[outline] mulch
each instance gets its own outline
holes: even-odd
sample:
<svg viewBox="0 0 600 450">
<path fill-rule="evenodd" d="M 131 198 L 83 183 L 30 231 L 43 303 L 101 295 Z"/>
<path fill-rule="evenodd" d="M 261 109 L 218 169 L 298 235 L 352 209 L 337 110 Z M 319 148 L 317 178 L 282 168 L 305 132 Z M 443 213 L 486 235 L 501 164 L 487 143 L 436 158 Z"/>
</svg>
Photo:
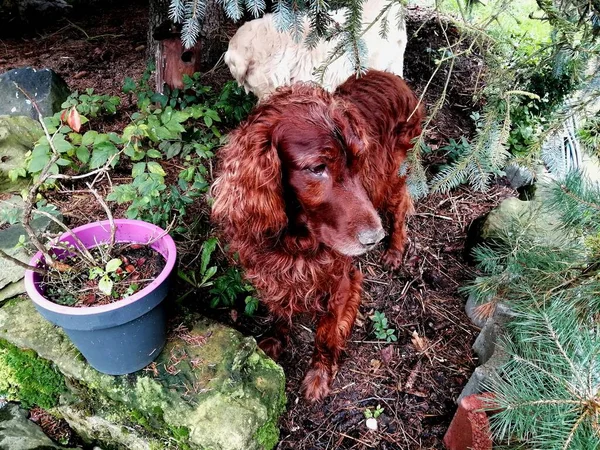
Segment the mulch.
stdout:
<svg viewBox="0 0 600 450">
<path fill-rule="evenodd" d="M 288 408 L 280 422 L 281 434 L 280 450 L 360 449 L 441 449 L 443 436 L 456 409 L 455 401 L 477 364 L 471 346 L 478 332 L 464 313 L 464 298 L 457 289 L 475 277 L 474 269 L 466 264 L 464 252 L 467 228 L 471 221 L 488 212 L 504 199 L 516 193 L 498 179 L 488 192 L 481 193 L 462 187 L 448 194 L 431 195 L 416 203 L 416 212 L 408 221 L 410 246 L 402 269 L 397 272 L 386 271 L 380 263 L 381 251 L 375 250 L 356 261 L 365 275 L 363 304 L 330 397 L 320 404 L 307 404 L 299 395 L 301 382 L 309 363 L 314 335 L 314 324 L 303 318 L 294 325 L 291 346 L 280 361 L 287 375 Z M 97 10 L 61 21 L 34 38 L 0 40 L 0 72 L 25 65 L 54 68 L 75 89 L 95 88 L 97 92 L 121 96 L 125 111 L 105 127 L 122 126 L 131 110 L 130 99 L 120 92 L 124 76 L 139 78 L 145 67 L 146 3 L 138 0 L 99 6 Z M 435 148 L 445 145 L 449 139 L 472 135 L 474 129 L 469 114 L 480 105 L 472 97 L 482 71 L 482 63 L 476 54 L 458 58 L 452 73 L 444 66 L 432 80 L 424 98 L 430 109 L 444 90 L 446 76 L 450 75 L 446 101 L 427 133 L 427 142 Z M 409 40 L 405 61 L 406 79 L 420 95 L 435 69 L 435 51 L 446 44 L 446 38 L 455 43 L 459 31 L 431 12 L 417 8 L 410 11 L 408 19 Z M 203 312 L 258 338 L 266 331 L 269 321 L 261 308 L 253 318 L 243 315 L 243 306 L 213 310 L 197 305 Z M 66 211 L 65 216 L 71 225 L 78 225 L 92 218 L 104 218 L 102 210 L 84 194 L 74 199 L 65 194 L 55 194 L 51 200 Z M 375 339 L 371 317 L 375 311 L 384 312 L 399 339 L 388 345 Z M 373 431 L 365 427 L 365 409 L 375 410 L 378 405 L 384 410 L 378 418 L 379 430 Z M 184 260 L 192 260 L 201 240 L 196 234 L 184 246 Z M 445 157 L 435 152 L 424 161 L 430 173 Z M 194 206 L 195 216 L 203 218 L 206 231 L 207 207 L 199 202 Z M 227 78 L 227 69 L 222 66 L 212 78 L 217 83 Z M 124 212 L 121 208 L 115 210 L 116 217 Z M 106 195 L 108 186 L 100 187 Z"/>
</svg>

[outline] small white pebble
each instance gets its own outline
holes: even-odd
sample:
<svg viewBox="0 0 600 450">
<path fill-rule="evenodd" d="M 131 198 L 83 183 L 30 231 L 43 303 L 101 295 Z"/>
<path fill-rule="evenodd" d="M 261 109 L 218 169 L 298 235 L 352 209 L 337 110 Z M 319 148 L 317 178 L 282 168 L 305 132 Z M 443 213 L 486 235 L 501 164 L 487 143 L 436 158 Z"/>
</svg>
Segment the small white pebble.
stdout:
<svg viewBox="0 0 600 450">
<path fill-rule="evenodd" d="M 376 431 L 378 428 L 378 424 L 376 419 L 374 418 L 370 418 L 366 420 L 366 426 L 371 430 L 372 430 Z"/>
<path fill-rule="evenodd" d="M 16 111 L 16 107 L 14 107 L 11 109 L 11 113 L 17 112 Z"/>
</svg>

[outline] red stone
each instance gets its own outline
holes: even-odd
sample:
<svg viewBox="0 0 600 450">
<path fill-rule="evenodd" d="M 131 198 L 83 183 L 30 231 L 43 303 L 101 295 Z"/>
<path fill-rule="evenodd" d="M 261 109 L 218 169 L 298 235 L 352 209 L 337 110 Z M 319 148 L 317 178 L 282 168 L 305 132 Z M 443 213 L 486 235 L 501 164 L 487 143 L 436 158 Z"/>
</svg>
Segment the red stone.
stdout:
<svg viewBox="0 0 600 450">
<path fill-rule="evenodd" d="M 462 400 L 443 440 L 445 446 L 447 450 L 492 450 L 492 441 L 488 416 L 485 411 L 480 411 L 485 405 L 481 397 L 489 397 L 490 394 L 477 394 L 466 397 Z"/>
</svg>

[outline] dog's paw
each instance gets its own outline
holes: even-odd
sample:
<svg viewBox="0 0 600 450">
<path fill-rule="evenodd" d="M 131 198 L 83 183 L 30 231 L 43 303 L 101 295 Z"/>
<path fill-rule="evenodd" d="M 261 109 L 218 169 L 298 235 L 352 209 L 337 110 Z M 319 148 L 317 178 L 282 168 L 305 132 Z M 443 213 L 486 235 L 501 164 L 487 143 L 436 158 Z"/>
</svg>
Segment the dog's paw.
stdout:
<svg viewBox="0 0 600 450">
<path fill-rule="evenodd" d="M 325 398 L 330 393 L 330 385 L 332 378 L 330 371 L 324 366 L 320 365 L 314 367 L 309 370 L 304 379 L 302 385 L 302 391 L 303 389 L 305 399 L 310 402 L 318 402 Z"/>
<path fill-rule="evenodd" d="M 269 337 L 262 340 L 258 343 L 259 348 L 263 350 L 269 357 L 276 361 L 277 361 L 283 352 L 284 346 L 282 342 L 278 339 L 274 337 Z"/>
<path fill-rule="evenodd" d="M 384 265 L 388 268 L 394 270 L 398 269 L 402 265 L 404 252 L 399 250 L 393 249 L 387 249 L 383 255 L 382 260 Z"/>
</svg>

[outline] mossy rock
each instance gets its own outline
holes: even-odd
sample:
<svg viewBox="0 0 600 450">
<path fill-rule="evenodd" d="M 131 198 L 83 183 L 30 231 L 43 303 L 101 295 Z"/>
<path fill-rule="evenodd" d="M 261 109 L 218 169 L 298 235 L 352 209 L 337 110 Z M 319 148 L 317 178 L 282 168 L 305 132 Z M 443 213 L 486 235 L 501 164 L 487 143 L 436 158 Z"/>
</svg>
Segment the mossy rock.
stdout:
<svg viewBox="0 0 600 450">
<path fill-rule="evenodd" d="M 0 338 L 22 349 L 32 349 L 41 357 L 52 361 L 65 378 L 72 394 L 62 396 L 56 410 L 60 411 L 78 433 L 117 448 L 128 448 L 132 445 L 122 436 L 134 434 L 140 438 L 135 442 L 146 442 L 148 450 L 157 445 L 168 448 L 167 444 L 175 442 L 178 449 L 251 450 L 271 449 L 276 445 L 279 435 L 277 421 L 285 406 L 285 381 L 282 369 L 258 349 L 254 340 L 218 323 L 205 319 L 196 323 L 193 328 L 176 330 L 158 359 L 146 369 L 127 376 L 112 376 L 101 374 L 89 366 L 64 333 L 43 319 L 29 301 L 17 301 L 0 308 Z M 114 433 L 118 429 L 125 429 L 128 433 Z"/>
<path fill-rule="evenodd" d="M 25 163 L 26 153 L 32 150 L 36 141 L 42 136 L 43 132 L 40 124 L 31 118 L 22 116 L 16 116 L 0 115 L 0 192 L 20 192 L 28 183 L 27 179 L 21 178 L 13 182 L 8 177 L 9 170 L 18 169 L 25 169 Z"/>
</svg>

